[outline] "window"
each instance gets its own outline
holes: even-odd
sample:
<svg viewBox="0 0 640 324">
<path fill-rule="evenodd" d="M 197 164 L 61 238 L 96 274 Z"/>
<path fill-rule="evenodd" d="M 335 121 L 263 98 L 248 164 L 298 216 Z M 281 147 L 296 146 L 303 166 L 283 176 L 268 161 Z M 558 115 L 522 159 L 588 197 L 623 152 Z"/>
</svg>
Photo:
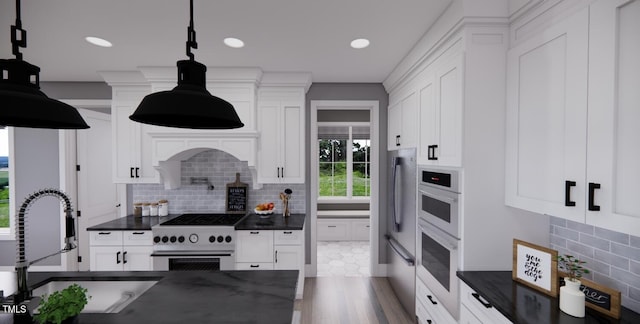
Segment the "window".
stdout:
<svg viewBox="0 0 640 324">
<path fill-rule="evenodd" d="M 9 236 L 11 234 L 12 212 L 12 208 L 10 205 L 10 170 L 9 166 L 10 138 L 10 132 L 8 127 L 0 128 L 0 235 L 5 235 Z"/>
<path fill-rule="evenodd" d="M 319 125 L 319 138 L 318 142 L 319 148 L 319 197 L 338 197 L 342 198 L 365 197 L 370 197 L 370 143 L 368 126 L 331 126 Z"/>
</svg>

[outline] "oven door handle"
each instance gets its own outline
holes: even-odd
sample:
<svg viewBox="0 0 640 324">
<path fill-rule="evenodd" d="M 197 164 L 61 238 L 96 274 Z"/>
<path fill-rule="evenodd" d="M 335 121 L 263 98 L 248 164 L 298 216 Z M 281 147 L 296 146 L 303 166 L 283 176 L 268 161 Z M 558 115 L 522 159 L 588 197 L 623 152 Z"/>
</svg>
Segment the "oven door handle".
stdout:
<svg viewBox="0 0 640 324">
<path fill-rule="evenodd" d="M 434 194 L 430 192 L 425 191 L 424 189 L 420 189 L 419 192 L 424 195 L 432 198 L 438 200 L 448 202 L 451 204 L 455 203 L 457 200 L 457 198 L 453 198 L 440 195 Z"/>
<path fill-rule="evenodd" d="M 458 248 L 458 240 L 453 237 L 447 239 L 448 234 L 439 229 L 422 219 L 419 219 L 419 223 L 418 225 L 421 231 L 426 234 L 432 239 L 441 245 L 447 248 L 452 251 L 457 250 Z"/>
<path fill-rule="evenodd" d="M 390 247 L 404 260 L 407 265 L 412 266 L 416 265 L 414 260 L 404 248 L 392 237 L 388 234 L 385 234 L 385 237 Z"/>
</svg>

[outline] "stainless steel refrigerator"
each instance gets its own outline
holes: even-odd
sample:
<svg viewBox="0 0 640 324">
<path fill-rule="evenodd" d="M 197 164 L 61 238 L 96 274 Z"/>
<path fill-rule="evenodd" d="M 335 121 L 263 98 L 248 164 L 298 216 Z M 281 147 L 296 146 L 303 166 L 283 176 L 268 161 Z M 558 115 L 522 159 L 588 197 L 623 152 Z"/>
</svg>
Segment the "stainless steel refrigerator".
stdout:
<svg viewBox="0 0 640 324">
<path fill-rule="evenodd" d="M 387 218 L 387 233 L 385 237 L 387 242 L 388 279 L 399 300 L 409 315 L 415 315 L 415 271 L 416 227 L 416 149 L 402 149 L 395 151 L 388 151 L 388 157 L 390 165 L 387 173 L 388 203 Z"/>
</svg>

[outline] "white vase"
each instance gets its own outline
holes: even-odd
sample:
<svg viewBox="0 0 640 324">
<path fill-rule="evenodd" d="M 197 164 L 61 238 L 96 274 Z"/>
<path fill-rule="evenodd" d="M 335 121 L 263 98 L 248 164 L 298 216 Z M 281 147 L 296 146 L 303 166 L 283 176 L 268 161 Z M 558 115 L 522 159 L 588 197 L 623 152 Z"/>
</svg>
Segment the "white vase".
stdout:
<svg viewBox="0 0 640 324">
<path fill-rule="evenodd" d="M 565 277 L 565 285 L 560 288 L 560 309 L 564 312 L 572 316 L 581 318 L 585 316 L 585 294 L 580 290 L 581 282 L 578 280 L 572 281 L 567 277 Z"/>
</svg>

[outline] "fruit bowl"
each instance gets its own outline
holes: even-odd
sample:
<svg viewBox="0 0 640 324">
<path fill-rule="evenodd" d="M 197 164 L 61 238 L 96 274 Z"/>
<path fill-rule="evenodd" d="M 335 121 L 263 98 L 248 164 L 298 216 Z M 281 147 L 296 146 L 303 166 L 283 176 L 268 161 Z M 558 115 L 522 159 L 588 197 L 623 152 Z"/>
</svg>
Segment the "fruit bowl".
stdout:
<svg viewBox="0 0 640 324">
<path fill-rule="evenodd" d="M 258 215 L 270 215 L 274 213 L 274 210 L 262 210 L 254 209 L 254 212 Z"/>
</svg>

